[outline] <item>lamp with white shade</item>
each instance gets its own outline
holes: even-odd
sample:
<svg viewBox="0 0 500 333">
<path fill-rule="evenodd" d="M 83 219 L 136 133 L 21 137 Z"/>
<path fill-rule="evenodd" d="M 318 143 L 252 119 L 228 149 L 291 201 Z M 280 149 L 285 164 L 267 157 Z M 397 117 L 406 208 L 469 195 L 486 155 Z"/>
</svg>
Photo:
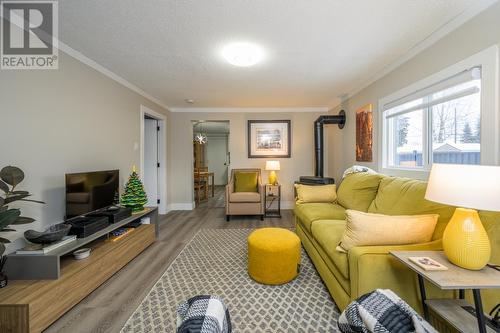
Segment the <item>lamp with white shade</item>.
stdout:
<svg viewBox="0 0 500 333">
<path fill-rule="evenodd" d="M 447 225 L 443 235 L 443 249 L 450 262 L 461 267 L 473 270 L 480 270 L 490 261 L 491 251 L 491 245 L 487 234 L 480 220 L 477 210 L 500 211 L 500 167 L 496 166 L 439 164 L 433 164 L 429 178 L 425 198 L 431 201 L 465 208 L 456 208 L 455 212 Z"/>
<path fill-rule="evenodd" d="M 275 160 L 271 160 L 273 161 L 266 161 L 265 171 L 270 171 L 268 180 L 269 182 L 269 184 L 276 185 L 277 183 L 277 179 L 276 172 L 274 171 L 279 171 L 280 169 L 280 162 Z"/>
</svg>

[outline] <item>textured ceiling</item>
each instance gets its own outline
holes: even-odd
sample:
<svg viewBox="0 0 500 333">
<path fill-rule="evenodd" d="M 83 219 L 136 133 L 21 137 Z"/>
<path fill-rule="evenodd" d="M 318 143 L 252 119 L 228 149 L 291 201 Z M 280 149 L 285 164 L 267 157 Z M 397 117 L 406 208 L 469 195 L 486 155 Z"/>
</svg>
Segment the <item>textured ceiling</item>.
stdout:
<svg viewBox="0 0 500 333">
<path fill-rule="evenodd" d="M 482 0 L 252 0 L 147 0 L 65 0 L 59 2 L 60 39 L 68 45 L 134 84 L 171 107 L 294 107 L 327 106 L 336 102 L 338 97 L 356 90 L 373 76 L 405 54 L 416 45 L 451 20 Z M 240 68 L 229 65 L 220 57 L 220 48 L 227 42 L 242 40 L 258 43 L 265 49 L 267 59 L 254 67 Z M 187 97 L 196 100 L 194 105 L 186 105 Z"/>
</svg>

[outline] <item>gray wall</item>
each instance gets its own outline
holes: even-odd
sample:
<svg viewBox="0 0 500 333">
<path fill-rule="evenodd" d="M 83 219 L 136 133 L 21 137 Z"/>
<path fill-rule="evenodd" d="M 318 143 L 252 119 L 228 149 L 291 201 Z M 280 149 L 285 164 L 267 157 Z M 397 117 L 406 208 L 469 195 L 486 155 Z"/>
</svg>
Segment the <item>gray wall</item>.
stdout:
<svg viewBox="0 0 500 333">
<path fill-rule="evenodd" d="M 336 114 L 340 108 L 345 109 L 348 114 L 346 128 L 342 131 L 329 131 L 329 143 L 335 147 L 334 151 L 330 152 L 329 159 L 330 174 L 339 177 L 346 168 L 354 164 L 366 165 L 374 169 L 378 169 L 378 144 L 377 140 L 378 132 L 378 100 L 431 75 L 475 54 L 491 46 L 500 44 L 500 3 L 497 3 L 469 21 L 387 75 L 372 84 L 347 100 L 340 106 L 331 111 Z M 374 107 L 374 159 L 372 163 L 355 162 L 355 111 L 360 107 L 371 102 Z"/>
<path fill-rule="evenodd" d="M 282 185 L 284 206 L 291 207 L 294 201 L 293 190 L 293 182 L 303 175 L 313 175 L 313 122 L 321 114 L 316 112 L 266 113 L 223 112 L 213 112 L 209 113 L 199 112 L 172 112 L 170 117 L 172 126 L 169 130 L 170 142 L 174 143 L 170 148 L 170 156 L 172 156 L 169 167 L 169 175 L 171 192 L 169 197 L 173 203 L 186 207 L 193 203 L 192 184 L 193 153 L 192 148 L 192 120 L 230 120 L 229 150 L 231 154 L 231 168 L 262 168 L 264 181 L 267 181 L 268 172 L 264 170 L 266 158 L 247 158 L 247 119 L 262 119 L 273 120 L 290 119 L 292 124 L 292 149 L 291 158 L 280 158 L 281 169 L 278 173 L 278 178 Z"/>
<path fill-rule="evenodd" d="M 134 143 L 140 143 L 140 104 L 144 105 L 155 111 L 168 115 L 168 111 L 141 96 L 82 63 L 60 52 L 59 70 L 0 71 L 0 106 L 1 132 L 0 147 L 0 167 L 7 165 L 15 165 L 20 167 L 26 172 L 26 179 L 18 188 L 32 191 L 35 199 L 46 201 L 46 205 L 23 203 L 16 206 L 22 208 L 23 215 L 36 218 L 37 222 L 31 225 L 15 228 L 22 231 L 28 228 L 38 229 L 62 221 L 65 212 L 64 179 L 65 173 L 108 169 L 120 169 L 122 187 L 134 163 L 139 167 L 139 150 L 134 150 Z M 19 238 L 19 234 L 10 233 L 1 235 L 14 239 Z"/>
</svg>

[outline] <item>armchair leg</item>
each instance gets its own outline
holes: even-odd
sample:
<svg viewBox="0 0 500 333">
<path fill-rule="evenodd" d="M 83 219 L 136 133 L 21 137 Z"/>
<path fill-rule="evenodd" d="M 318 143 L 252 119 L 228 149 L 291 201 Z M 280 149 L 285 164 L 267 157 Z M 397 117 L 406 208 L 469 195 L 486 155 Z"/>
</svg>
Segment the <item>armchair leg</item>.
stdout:
<svg viewBox="0 0 500 333">
<path fill-rule="evenodd" d="M 229 222 L 230 220 L 230 215 L 226 215 L 226 221 Z"/>
</svg>

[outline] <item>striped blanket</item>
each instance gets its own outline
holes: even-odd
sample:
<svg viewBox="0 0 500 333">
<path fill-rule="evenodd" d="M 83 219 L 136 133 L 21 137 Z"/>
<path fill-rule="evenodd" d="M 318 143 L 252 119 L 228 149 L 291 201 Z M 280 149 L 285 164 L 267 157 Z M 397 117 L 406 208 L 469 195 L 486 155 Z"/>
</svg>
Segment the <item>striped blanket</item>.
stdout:
<svg viewBox="0 0 500 333">
<path fill-rule="evenodd" d="M 338 325 L 341 332 L 346 333 L 368 333 L 372 332 L 383 333 L 438 333 L 433 327 L 422 318 L 405 302 L 390 290 L 384 289 L 378 289 L 360 297 L 348 305 L 341 315 L 338 321 Z"/>
<path fill-rule="evenodd" d="M 232 331 L 229 312 L 220 297 L 207 295 L 200 295 L 189 299 L 179 305 L 177 312 L 177 333 L 231 333 Z"/>
</svg>

